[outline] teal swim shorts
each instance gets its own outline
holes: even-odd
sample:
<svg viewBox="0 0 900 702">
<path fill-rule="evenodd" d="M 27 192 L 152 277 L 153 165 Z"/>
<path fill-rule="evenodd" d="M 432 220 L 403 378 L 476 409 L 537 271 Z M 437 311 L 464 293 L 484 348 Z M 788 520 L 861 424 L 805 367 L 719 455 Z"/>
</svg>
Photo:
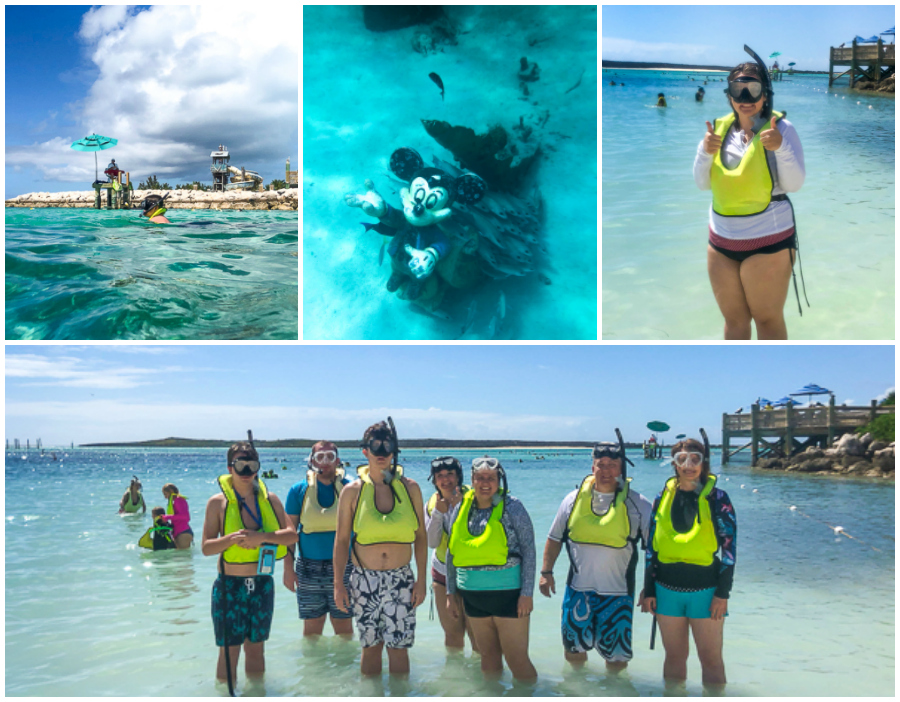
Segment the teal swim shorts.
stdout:
<svg viewBox="0 0 900 702">
<path fill-rule="evenodd" d="M 661 615 L 675 617 L 686 617 L 690 619 L 707 619 L 711 617 L 710 608 L 716 588 L 710 588 L 698 591 L 684 592 L 672 590 L 657 582 L 656 587 L 657 602 L 656 607 L 656 613 Z"/>
</svg>

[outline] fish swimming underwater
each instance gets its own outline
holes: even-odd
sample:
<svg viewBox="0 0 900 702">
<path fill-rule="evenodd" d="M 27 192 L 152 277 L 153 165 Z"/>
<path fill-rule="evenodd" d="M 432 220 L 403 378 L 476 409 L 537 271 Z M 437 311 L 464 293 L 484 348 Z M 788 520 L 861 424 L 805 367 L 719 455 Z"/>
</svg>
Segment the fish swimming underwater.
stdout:
<svg viewBox="0 0 900 702">
<path fill-rule="evenodd" d="M 440 88 L 441 92 L 442 102 L 444 99 L 444 86 L 442 81 L 439 75 L 433 72 L 429 74 L 429 78 Z"/>
<path fill-rule="evenodd" d="M 381 246 L 378 257 L 378 264 L 380 267 L 383 263 L 385 253 L 387 244 L 387 239 L 384 239 Z"/>
</svg>

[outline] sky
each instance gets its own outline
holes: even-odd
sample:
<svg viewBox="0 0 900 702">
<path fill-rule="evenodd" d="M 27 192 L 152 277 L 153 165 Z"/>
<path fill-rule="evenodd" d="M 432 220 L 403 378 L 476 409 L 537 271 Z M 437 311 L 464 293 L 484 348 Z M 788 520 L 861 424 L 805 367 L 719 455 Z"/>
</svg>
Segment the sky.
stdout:
<svg viewBox="0 0 900 702">
<path fill-rule="evenodd" d="M 894 5 L 869 6 L 833 5 L 758 5 L 733 4 L 717 6 L 706 5 L 678 6 L 602 5 L 602 58 L 608 60 L 732 66 L 749 59 L 742 49 L 745 43 L 770 64 L 768 57 L 776 51 L 782 53 L 777 59 L 782 66 L 794 61 L 798 70 L 829 71 L 829 48 L 852 42 L 856 35 L 868 38 L 894 27 Z M 895 44 L 893 36 L 884 36 L 883 41 Z"/>
<path fill-rule="evenodd" d="M 291 158 L 291 170 L 298 170 L 298 82 L 300 13 L 285 3 L 269 3 L 263 13 L 251 4 L 231 3 L 196 6 L 50 6 L 22 5 L 5 7 L 6 70 L 5 75 L 6 143 L 5 198 L 29 192 L 89 190 L 95 175 L 94 153 L 73 151 L 70 144 L 93 133 L 118 139 L 118 146 L 97 153 L 100 175 L 112 157 L 138 183 L 153 174 L 171 185 L 196 181 L 212 184 L 210 153 L 223 143 L 230 148 L 231 164 L 260 172 L 266 183 L 284 176 L 286 159 Z M 296 14 L 297 22 L 276 21 Z"/>
<path fill-rule="evenodd" d="M 732 346 L 718 345 L 696 346 L 388 346 L 158 345 L 32 346 L 6 346 L 6 439 L 42 439 L 44 446 L 157 439 L 171 437 L 237 440 L 252 428 L 255 439 L 358 439 L 368 425 L 392 415 L 402 438 L 565 440 L 609 440 L 618 426 L 628 442 L 647 439 L 646 422 L 663 420 L 673 428 L 663 439 L 682 433 L 696 436 L 703 425 L 714 443 L 720 441 L 722 413 L 748 406 L 761 395 L 775 400 L 812 382 L 834 391 L 837 402 L 866 405 L 894 388 L 894 346 Z"/>
</svg>

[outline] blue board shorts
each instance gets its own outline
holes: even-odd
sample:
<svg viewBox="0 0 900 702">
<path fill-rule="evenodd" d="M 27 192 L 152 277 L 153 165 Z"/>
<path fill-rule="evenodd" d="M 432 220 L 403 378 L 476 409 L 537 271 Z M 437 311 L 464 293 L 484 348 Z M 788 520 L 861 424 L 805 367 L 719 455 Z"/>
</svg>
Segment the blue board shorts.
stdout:
<svg viewBox="0 0 900 702">
<path fill-rule="evenodd" d="M 656 607 L 656 613 L 661 615 L 675 617 L 685 617 L 691 619 L 706 619 L 711 618 L 710 609 L 712 600 L 717 588 L 708 588 L 703 590 L 686 592 L 673 590 L 657 582 L 656 587 L 657 600 Z"/>
<path fill-rule="evenodd" d="M 633 597 L 626 595 L 601 595 L 588 591 L 576 591 L 567 585 L 562 606 L 562 637 L 565 650 L 570 653 L 582 653 L 595 648 L 606 661 L 615 662 L 626 662 L 632 659 L 632 637 Z"/>
<path fill-rule="evenodd" d="M 348 619 L 352 617 L 352 613 L 343 611 L 337 608 L 334 601 L 334 575 L 333 564 L 331 560 L 323 561 L 301 558 L 296 559 L 295 566 L 295 572 L 298 582 L 296 589 L 296 594 L 300 619 L 304 620 L 317 619 L 329 613 L 333 619 Z M 345 568 L 343 580 L 344 586 L 349 592 L 349 584 L 350 564 Z"/>
<path fill-rule="evenodd" d="M 240 646 L 246 641 L 257 643 L 266 641 L 269 637 L 274 607 L 274 584 L 271 576 L 258 576 L 248 577 L 224 575 L 220 574 L 214 583 L 212 591 L 212 614 L 216 646 L 226 646 L 226 629 L 228 646 Z M 225 602 L 223 604 L 223 589 Z"/>
</svg>

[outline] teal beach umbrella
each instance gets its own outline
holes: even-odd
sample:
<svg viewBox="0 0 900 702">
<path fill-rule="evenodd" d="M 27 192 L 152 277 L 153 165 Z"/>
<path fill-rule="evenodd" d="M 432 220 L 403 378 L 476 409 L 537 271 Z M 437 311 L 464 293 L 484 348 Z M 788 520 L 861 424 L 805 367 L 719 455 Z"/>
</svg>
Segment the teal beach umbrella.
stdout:
<svg viewBox="0 0 900 702">
<path fill-rule="evenodd" d="M 111 148 L 117 145 L 118 141 L 113 138 L 93 134 L 73 143 L 70 148 L 79 151 L 91 151 L 95 152 L 95 181 L 98 180 L 98 169 L 96 152 L 102 150 Z"/>
</svg>

